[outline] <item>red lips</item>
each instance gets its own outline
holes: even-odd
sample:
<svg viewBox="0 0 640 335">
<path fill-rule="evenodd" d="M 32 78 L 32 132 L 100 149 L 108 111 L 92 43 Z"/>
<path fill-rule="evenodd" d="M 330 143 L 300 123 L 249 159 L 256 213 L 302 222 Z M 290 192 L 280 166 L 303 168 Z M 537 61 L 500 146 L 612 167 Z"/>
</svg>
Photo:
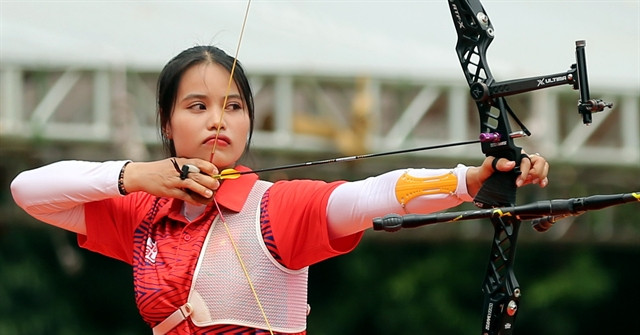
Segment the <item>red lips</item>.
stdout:
<svg viewBox="0 0 640 335">
<path fill-rule="evenodd" d="M 214 135 L 207 137 L 203 143 L 204 144 L 213 144 L 217 137 L 218 145 L 222 144 L 224 145 L 228 145 L 232 142 L 230 140 L 227 136 L 220 134 L 218 136 Z"/>
</svg>

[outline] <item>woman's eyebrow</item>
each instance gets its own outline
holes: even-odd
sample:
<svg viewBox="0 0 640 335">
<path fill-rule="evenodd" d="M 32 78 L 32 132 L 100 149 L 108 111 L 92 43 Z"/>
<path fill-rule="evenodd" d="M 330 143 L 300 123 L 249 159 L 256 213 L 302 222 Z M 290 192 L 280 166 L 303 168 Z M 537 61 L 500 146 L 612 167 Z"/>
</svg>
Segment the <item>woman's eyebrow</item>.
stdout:
<svg viewBox="0 0 640 335">
<path fill-rule="evenodd" d="M 188 94 L 180 100 L 181 102 L 191 100 L 203 100 L 208 99 L 208 95 L 201 93 L 191 93 L 189 94 Z M 233 93 L 229 95 L 228 94 L 227 99 L 242 99 L 242 96 L 238 93 Z"/>
<path fill-rule="evenodd" d="M 189 93 L 191 94 L 187 94 L 184 98 L 180 99 L 180 101 L 184 101 L 196 99 L 206 99 L 207 97 L 207 95 L 206 94 L 198 93 Z"/>
<path fill-rule="evenodd" d="M 227 97 L 227 99 L 233 98 L 237 99 L 241 99 L 243 97 L 240 94 L 236 93 L 234 94 L 229 94 Z"/>
</svg>

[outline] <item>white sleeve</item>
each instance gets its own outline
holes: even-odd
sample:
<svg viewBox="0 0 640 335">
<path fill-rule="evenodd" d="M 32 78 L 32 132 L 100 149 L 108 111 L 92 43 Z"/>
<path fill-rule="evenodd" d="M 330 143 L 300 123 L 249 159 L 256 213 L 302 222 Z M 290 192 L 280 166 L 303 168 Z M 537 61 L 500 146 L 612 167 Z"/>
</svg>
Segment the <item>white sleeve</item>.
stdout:
<svg viewBox="0 0 640 335">
<path fill-rule="evenodd" d="M 119 172 L 127 161 L 90 162 L 82 161 L 63 161 L 20 173 L 11 184 L 11 190 L 15 203 L 36 219 L 67 230 L 81 234 L 86 234 L 83 203 L 121 196 L 118 187 Z"/>
<path fill-rule="evenodd" d="M 460 165 L 453 169 L 408 169 L 396 170 L 377 176 L 358 181 L 345 183 L 337 187 L 329 197 L 327 208 L 328 227 L 331 239 L 349 235 L 371 227 L 374 218 L 393 213 L 402 214 L 424 214 L 431 213 L 456 206 L 465 201 L 472 201 L 472 197 L 468 193 L 466 183 L 466 174 L 468 167 Z M 426 195 L 421 195 L 412 199 L 403 205 L 398 200 L 396 196 L 396 185 L 401 176 L 406 173 L 418 178 L 431 177 L 452 173 L 457 179 L 457 186 L 454 193 L 441 193 Z"/>
</svg>

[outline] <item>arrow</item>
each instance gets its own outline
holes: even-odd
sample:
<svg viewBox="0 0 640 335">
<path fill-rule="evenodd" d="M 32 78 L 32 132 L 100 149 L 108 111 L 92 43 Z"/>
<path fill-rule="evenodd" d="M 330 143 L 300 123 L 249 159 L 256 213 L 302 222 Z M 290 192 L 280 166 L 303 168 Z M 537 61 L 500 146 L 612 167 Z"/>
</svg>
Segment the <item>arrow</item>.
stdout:
<svg viewBox="0 0 640 335">
<path fill-rule="evenodd" d="M 452 143 L 398 150 L 376 153 L 341 157 L 293 164 L 267 168 L 245 171 L 238 171 L 232 168 L 222 170 L 220 173 L 212 176 L 211 177 L 215 179 L 236 179 L 245 174 L 256 173 L 289 169 L 298 168 L 331 163 L 344 162 L 377 157 L 421 151 L 473 144 L 484 141 L 480 139 L 478 140 L 473 140 L 457 142 Z"/>
</svg>

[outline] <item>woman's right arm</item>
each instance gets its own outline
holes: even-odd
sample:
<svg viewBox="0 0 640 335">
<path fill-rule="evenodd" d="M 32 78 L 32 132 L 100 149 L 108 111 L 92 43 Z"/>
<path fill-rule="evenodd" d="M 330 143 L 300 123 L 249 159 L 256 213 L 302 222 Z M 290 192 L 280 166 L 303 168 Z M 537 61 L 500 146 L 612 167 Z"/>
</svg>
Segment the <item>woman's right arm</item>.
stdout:
<svg viewBox="0 0 640 335">
<path fill-rule="evenodd" d="M 89 162 L 82 161 L 62 161 L 20 173 L 13 181 L 11 185 L 11 192 L 16 203 L 29 214 L 35 218 L 52 225 L 80 234 L 86 234 L 84 210 L 84 203 L 122 196 L 118 188 L 118 180 L 120 172 L 127 161 Z"/>
<path fill-rule="evenodd" d="M 219 186 L 219 181 L 208 176 L 219 172 L 214 165 L 204 160 L 179 158 L 175 160 L 179 165 L 192 164 L 205 174 L 190 173 L 186 179 L 181 179 L 169 159 L 151 162 L 110 161 L 104 162 L 70 161 L 61 161 L 35 169 L 23 172 L 14 179 L 11 185 L 11 191 L 16 203 L 34 218 L 61 228 L 84 235 L 86 231 L 84 204 L 122 196 L 119 187 L 119 180 L 122 174 L 121 188 L 129 192 L 145 192 L 154 196 L 176 198 L 192 203 L 208 203 L 212 198 L 214 192 Z"/>
</svg>

